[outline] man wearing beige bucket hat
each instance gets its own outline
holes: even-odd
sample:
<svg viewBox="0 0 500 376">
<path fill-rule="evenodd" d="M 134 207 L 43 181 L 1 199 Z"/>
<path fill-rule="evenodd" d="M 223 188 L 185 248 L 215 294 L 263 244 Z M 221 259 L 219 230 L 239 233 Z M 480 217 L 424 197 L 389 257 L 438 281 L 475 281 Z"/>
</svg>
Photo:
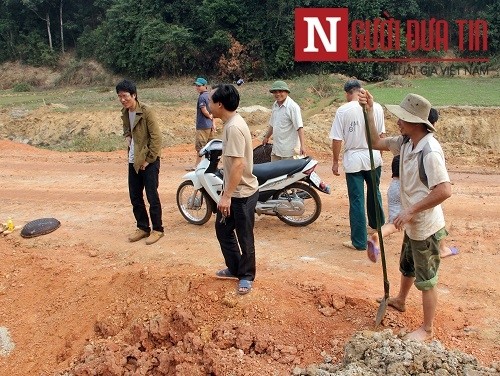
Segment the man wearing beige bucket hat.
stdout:
<svg viewBox="0 0 500 376">
<path fill-rule="evenodd" d="M 387 109 L 398 117 L 398 125 L 401 135 L 394 137 L 380 138 L 374 125 L 373 112 L 373 98 L 367 90 L 360 94 L 359 101 L 366 108 L 373 149 L 392 151 L 394 155 L 400 155 L 400 173 L 402 210 L 393 222 L 397 229 L 404 229 L 404 236 L 401 252 L 399 268 L 401 272 L 400 286 L 398 295 L 387 300 L 387 304 L 400 311 L 406 311 L 405 302 L 412 285 L 422 292 L 423 316 L 423 325 L 406 336 L 409 338 L 423 341 L 433 337 L 433 324 L 437 303 L 437 293 L 436 289 L 440 259 L 440 242 L 447 234 L 441 203 L 452 195 L 451 186 L 442 149 L 439 143 L 434 137 L 435 128 L 428 120 L 431 105 L 428 100 L 418 94 L 408 94 L 399 105 L 386 105 Z M 423 163 L 427 179 L 427 185 L 423 183 L 419 175 L 419 163 Z"/>
</svg>

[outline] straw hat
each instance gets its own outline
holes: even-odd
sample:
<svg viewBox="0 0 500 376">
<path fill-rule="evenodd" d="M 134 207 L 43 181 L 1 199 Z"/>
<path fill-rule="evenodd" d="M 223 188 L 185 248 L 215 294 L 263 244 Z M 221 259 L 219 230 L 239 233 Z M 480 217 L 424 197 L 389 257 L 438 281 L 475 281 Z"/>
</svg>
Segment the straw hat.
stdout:
<svg viewBox="0 0 500 376">
<path fill-rule="evenodd" d="M 412 123 L 420 123 L 425 124 L 428 130 L 432 132 L 436 132 L 434 126 L 428 121 L 431 105 L 429 101 L 420 95 L 409 93 L 403 100 L 400 105 L 387 105 L 385 106 L 389 111 L 400 119 L 407 122 Z"/>
</svg>

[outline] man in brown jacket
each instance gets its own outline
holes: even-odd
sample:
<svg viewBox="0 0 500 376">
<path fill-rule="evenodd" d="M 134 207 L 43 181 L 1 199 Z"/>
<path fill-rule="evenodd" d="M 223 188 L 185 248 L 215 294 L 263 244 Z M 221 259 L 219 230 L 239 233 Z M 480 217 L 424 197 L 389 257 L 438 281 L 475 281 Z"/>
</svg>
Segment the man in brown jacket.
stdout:
<svg viewBox="0 0 500 376">
<path fill-rule="evenodd" d="M 158 192 L 162 135 L 153 110 L 148 106 L 138 101 L 136 86 L 132 81 L 124 80 L 117 84 L 116 89 L 122 108 L 123 133 L 128 145 L 128 158 L 129 166 L 128 179 L 129 193 L 134 215 L 137 222 L 137 228 L 128 238 L 131 243 L 147 237 L 146 244 L 150 245 L 158 241 L 164 234 L 162 223 L 162 209 Z M 146 208 L 143 195 L 144 190 L 149 204 L 149 218 Z"/>
</svg>

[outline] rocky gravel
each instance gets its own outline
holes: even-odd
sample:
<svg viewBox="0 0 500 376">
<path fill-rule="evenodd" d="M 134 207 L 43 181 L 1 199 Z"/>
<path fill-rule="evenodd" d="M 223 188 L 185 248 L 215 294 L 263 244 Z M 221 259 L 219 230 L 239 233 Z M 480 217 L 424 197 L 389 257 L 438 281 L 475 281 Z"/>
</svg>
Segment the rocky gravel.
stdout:
<svg viewBox="0 0 500 376">
<path fill-rule="evenodd" d="M 366 331 L 357 333 L 346 343 L 343 361 L 336 364 L 332 363 L 331 357 L 325 356 L 323 364 L 311 365 L 304 369 L 298 367 L 293 370 L 293 376 L 376 376 L 380 375 L 399 376 L 412 375 L 425 376 L 430 375 L 443 376 L 453 375 L 460 376 L 481 376 L 498 375 L 500 371 L 500 363 L 496 362 L 489 367 L 480 366 L 473 356 L 462 352 L 446 350 L 440 342 L 435 340 L 428 344 L 415 341 L 405 340 L 393 334 L 392 330 L 385 330 L 381 332 Z"/>
</svg>

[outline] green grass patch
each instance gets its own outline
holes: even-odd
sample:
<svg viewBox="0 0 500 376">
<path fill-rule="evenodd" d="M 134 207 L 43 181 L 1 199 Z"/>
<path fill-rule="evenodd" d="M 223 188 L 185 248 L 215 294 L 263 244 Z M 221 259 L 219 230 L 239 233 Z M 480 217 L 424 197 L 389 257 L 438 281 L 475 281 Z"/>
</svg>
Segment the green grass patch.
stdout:
<svg viewBox="0 0 500 376">
<path fill-rule="evenodd" d="M 94 110 L 114 110 L 119 111 L 121 107 L 116 94 L 114 87 L 105 88 L 101 86 L 96 88 L 79 88 L 44 90 L 39 90 L 28 92 L 14 92 L 11 90 L 6 90 L 0 91 L 0 107 L 8 108 L 17 107 L 22 107 L 30 110 L 53 104 L 63 105 L 70 110 L 78 111 L 91 109 Z M 138 88 L 138 96 L 139 100 L 147 103 L 171 106 L 173 105 L 189 103 L 195 106 L 197 95 L 195 89 L 191 86 L 186 87 L 178 85 L 165 85 L 164 87 L 152 88 Z"/>
<path fill-rule="evenodd" d="M 344 96 L 340 96 L 344 82 L 339 76 L 323 74 L 317 75 L 308 75 L 293 79 L 285 80 L 290 90 L 290 97 L 300 105 L 305 117 L 307 117 L 319 112 L 324 108 L 335 102 L 341 101 Z M 246 83 L 238 88 L 241 99 L 241 106 L 246 106 L 259 105 L 270 108 L 274 101 L 274 96 L 269 92 L 274 80 L 268 80 L 266 81 L 258 81 Z"/>
<path fill-rule="evenodd" d="M 370 83 L 365 86 L 375 97 L 380 104 L 399 104 L 408 93 L 420 94 L 429 100 L 433 106 L 482 106 L 487 107 L 500 106 L 500 77 L 468 77 L 464 78 L 456 77 L 431 77 L 412 79 L 402 77 L 384 81 L 379 83 Z M 346 100 L 343 88 L 345 77 L 334 75 L 308 75 L 292 80 L 286 80 L 291 91 L 290 96 L 300 105 L 306 117 L 318 112 L 335 102 L 342 103 Z M 272 94 L 268 91 L 274 81 L 248 82 L 239 88 L 242 106 L 261 105 L 269 108 L 274 100 Z"/>
<path fill-rule="evenodd" d="M 421 95 L 428 99 L 433 106 L 483 106 L 488 107 L 500 105 L 500 91 L 498 88 L 500 84 L 500 78 L 490 77 L 460 78 L 433 77 L 408 80 L 397 80 L 391 86 L 391 80 L 380 83 L 367 85 L 366 87 L 374 96 L 377 102 L 384 104 L 399 104 L 404 97 L 409 93 L 413 93 Z"/>
<path fill-rule="evenodd" d="M 29 92 L 33 90 L 32 86 L 28 83 L 24 82 L 19 82 L 21 83 L 16 83 L 13 87 L 13 92 Z"/>
<path fill-rule="evenodd" d="M 410 92 L 423 95 L 435 106 L 500 106 L 500 77 L 429 77 L 416 79 L 398 78 L 378 83 L 367 84 L 366 86 L 381 104 L 397 104 Z M 0 91 L 0 108 L 24 107 L 28 110 L 51 104 L 59 104 L 67 107 L 68 111 L 95 110 L 120 110 L 120 105 L 113 87 L 99 86 L 95 88 L 72 88 L 48 90 L 35 90 L 28 92 L 15 92 L 11 90 Z M 345 99 L 343 89 L 345 78 L 336 75 L 320 74 L 318 75 L 309 75 L 289 80 L 285 79 L 291 90 L 291 97 L 300 104 L 304 112 L 312 114 L 335 102 L 343 103 Z M 169 106 L 182 105 L 194 105 L 198 95 L 189 79 L 170 82 L 147 82 L 142 85 L 138 83 L 138 96 L 141 101 L 153 104 Z M 269 90 L 274 80 L 245 83 L 238 88 L 241 98 L 241 106 L 259 105 L 270 108 L 274 100 Z M 152 85 L 162 85 L 157 88 Z"/>
</svg>

